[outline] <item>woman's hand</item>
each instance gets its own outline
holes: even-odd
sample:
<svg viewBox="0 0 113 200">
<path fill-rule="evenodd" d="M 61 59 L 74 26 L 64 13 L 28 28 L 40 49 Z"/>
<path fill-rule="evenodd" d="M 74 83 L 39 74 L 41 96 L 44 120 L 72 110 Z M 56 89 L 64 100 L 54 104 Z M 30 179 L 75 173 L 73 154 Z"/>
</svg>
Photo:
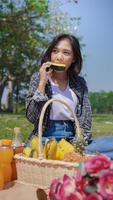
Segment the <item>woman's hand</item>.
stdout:
<svg viewBox="0 0 113 200">
<path fill-rule="evenodd" d="M 48 80 L 52 75 L 52 73 L 53 69 L 50 68 L 51 64 L 51 62 L 45 62 L 47 63 L 43 63 L 39 71 L 40 75 L 40 83 L 41 81 L 46 84 Z"/>
</svg>

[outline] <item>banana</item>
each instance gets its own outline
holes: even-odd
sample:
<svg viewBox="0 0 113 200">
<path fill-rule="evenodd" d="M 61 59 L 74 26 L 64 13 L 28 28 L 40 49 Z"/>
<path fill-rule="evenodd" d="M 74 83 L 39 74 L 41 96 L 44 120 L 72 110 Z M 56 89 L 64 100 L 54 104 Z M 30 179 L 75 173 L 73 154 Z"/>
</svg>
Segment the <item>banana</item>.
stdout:
<svg viewBox="0 0 113 200">
<path fill-rule="evenodd" d="M 31 152 L 32 151 L 30 147 L 25 147 L 23 150 L 23 156 L 28 157 L 30 156 Z"/>
<path fill-rule="evenodd" d="M 57 147 L 56 156 L 56 160 L 62 160 L 64 157 L 64 151 L 63 150 L 59 145 L 58 143 Z"/>
<path fill-rule="evenodd" d="M 45 144 L 43 150 L 43 155 L 46 160 L 47 157 L 47 144 L 49 141 L 49 139 L 46 139 Z"/>
<path fill-rule="evenodd" d="M 38 150 L 39 144 L 39 140 L 38 136 L 33 136 L 30 142 L 30 145 L 31 149 L 35 149 Z"/>
<path fill-rule="evenodd" d="M 44 153 L 44 157 L 47 159 L 50 159 L 55 160 L 56 158 L 57 145 L 57 141 L 54 139 L 50 139 L 52 140 L 46 140 L 43 152 Z"/>
<path fill-rule="evenodd" d="M 38 151 L 36 149 L 32 149 L 29 157 L 36 158 L 38 158 Z"/>
<path fill-rule="evenodd" d="M 28 157 L 34 158 L 38 158 L 38 151 L 35 149 L 31 149 L 31 147 L 25 147 L 23 151 L 23 156 Z"/>
</svg>

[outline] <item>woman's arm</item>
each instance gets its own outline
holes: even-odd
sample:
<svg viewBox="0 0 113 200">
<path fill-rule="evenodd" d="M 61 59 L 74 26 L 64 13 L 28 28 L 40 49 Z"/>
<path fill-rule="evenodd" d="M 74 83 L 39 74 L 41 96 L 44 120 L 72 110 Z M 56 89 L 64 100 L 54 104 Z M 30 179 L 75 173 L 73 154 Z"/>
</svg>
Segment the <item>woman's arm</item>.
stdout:
<svg viewBox="0 0 113 200">
<path fill-rule="evenodd" d="M 84 129 L 84 137 L 85 141 L 89 142 L 91 139 L 92 135 L 91 131 L 92 121 L 92 112 L 90 103 L 88 93 L 88 89 L 86 84 L 84 80 L 84 89 L 82 101 L 81 110 L 81 114 L 79 119 L 80 125 L 80 127 Z"/>
<path fill-rule="evenodd" d="M 42 84 L 42 82 L 40 82 L 39 74 L 38 72 L 34 74 L 33 74 L 30 81 L 29 91 L 26 99 L 26 116 L 31 123 L 35 124 L 39 118 L 42 108 L 45 103 L 48 99 L 47 95 L 45 93 L 44 88 Z"/>
</svg>

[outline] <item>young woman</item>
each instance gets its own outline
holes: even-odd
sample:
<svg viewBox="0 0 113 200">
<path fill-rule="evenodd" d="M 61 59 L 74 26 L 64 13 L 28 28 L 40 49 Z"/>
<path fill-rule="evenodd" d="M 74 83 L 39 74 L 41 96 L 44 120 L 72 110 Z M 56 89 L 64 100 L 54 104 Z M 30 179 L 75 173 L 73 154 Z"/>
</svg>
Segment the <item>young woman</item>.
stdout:
<svg viewBox="0 0 113 200">
<path fill-rule="evenodd" d="M 26 107 L 27 105 L 26 115 L 29 121 L 34 124 L 34 129 L 32 133 L 29 137 L 30 138 L 33 134 L 38 135 L 38 123 L 40 115 L 42 108 L 47 101 L 52 98 L 62 99 L 67 102 L 74 111 L 75 112 L 80 124 L 80 127 L 84 129 L 83 135 L 85 140 L 89 143 L 91 136 L 91 116 L 92 116 L 90 103 L 88 97 L 88 91 L 85 79 L 79 76 L 82 68 L 82 57 L 80 49 L 80 45 L 78 39 L 72 35 L 66 34 L 61 34 L 56 36 L 50 44 L 43 57 L 41 62 L 41 66 L 39 72 L 34 73 L 31 79 L 29 88 L 29 92 L 26 101 Z M 47 109 L 45 115 L 43 126 L 43 138 L 49 138 L 54 137 L 58 140 L 64 138 L 70 141 L 75 135 L 73 119 L 72 113 L 62 104 L 58 102 L 53 102 Z M 61 64 L 65 64 L 65 70 L 60 71 L 56 69 L 51 68 L 52 63 Z"/>
</svg>

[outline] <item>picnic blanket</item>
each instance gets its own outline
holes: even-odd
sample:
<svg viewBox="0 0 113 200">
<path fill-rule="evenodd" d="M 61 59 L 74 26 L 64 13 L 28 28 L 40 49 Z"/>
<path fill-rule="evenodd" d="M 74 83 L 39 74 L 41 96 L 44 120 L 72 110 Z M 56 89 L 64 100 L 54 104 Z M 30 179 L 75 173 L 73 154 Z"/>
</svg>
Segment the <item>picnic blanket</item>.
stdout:
<svg viewBox="0 0 113 200">
<path fill-rule="evenodd" d="M 113 159 L 113 136 L 100 136 L 98 137 L 93 139 L 91 143 L 86 147 L 85 152 L 89 154 L 99 153 L 97 152 L 99 152 L 104 154 L 108 156 L 112 159 Z"/>
<path fill-rule="evenodd" d="M 37 188 L 31 186 L 18 183 L 14 182 L 16 183 L 12 183 L 12 186 L 10 183 L 10 186 L 5 189 L 0 191 L 0 200 L 16 200 L 14 199 L 19 200 L 38 200 L 37 197 L 36 192 Z"/>
</svg>

